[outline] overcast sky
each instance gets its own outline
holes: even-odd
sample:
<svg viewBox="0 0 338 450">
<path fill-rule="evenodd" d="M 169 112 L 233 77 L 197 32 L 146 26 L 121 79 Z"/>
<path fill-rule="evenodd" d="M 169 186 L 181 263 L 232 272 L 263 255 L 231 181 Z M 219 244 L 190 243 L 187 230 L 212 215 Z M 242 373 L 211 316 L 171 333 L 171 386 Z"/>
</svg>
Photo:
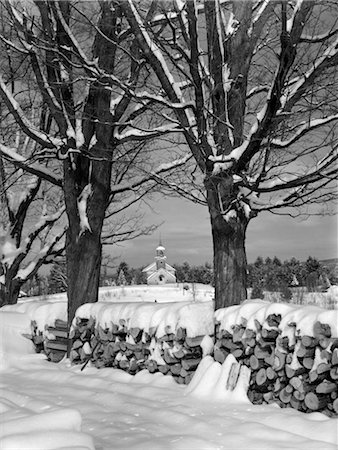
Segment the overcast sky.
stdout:
<svg viewBox="0 0 338 450">
<path fill-rule="evenodd" d="M 166 249 L 167 260 L 168 264 L 187 262 L 194 265 L 212 262 L 212 247 L 211 232 L 207 208 L 180 199 L 166 198 L 153 204 L 157 214 L 149 212 L 144 220 L 149 223 L 163 223 L 151 236 L 144 236 L 114 247 L 114 255 L 125 261 L 132 267 L 139 267 L 151 263 L 154 259 L 155 251 L 161 234 L 162 242 Z M 246 244 L 248 261 L 252 262 L 259 256 L 268 257 L 277 256 L 283 261 L 293 256 L 303 261 L 310 255 L 319 259 L 338 258 L 337 237 L 337 216 L 313 216 L 306 220 L 294 219 L 287 216 L 280 216 L 263 213 L 249 223 Z"/>
</svg>

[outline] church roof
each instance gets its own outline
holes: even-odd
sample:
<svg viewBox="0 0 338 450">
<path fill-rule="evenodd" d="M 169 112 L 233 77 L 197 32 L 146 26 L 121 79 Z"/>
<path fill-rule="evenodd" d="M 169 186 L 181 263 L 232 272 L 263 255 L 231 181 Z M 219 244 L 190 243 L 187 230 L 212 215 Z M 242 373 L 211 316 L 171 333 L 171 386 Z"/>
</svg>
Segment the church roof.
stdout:
<svg viewBox="0 0 338 450">
<path fill-rule="evenodd" d="M 147 272 L 151 270 L 157 270 L 156 267 L 156 262 L 153 262 L 143 269 L 142 272 Z M 177 271 L 174 268 L 167 263 L 165 263 L 165 268 L 166 270 L 170 270 Z"/>
<path fill-rule="evenodd" d="M 161 244 L 155 249 L 157 250 L 161 251 L 159 250 L 164 251 L 165 250 L 165 246 L 164 248 Z"/>
</svg>

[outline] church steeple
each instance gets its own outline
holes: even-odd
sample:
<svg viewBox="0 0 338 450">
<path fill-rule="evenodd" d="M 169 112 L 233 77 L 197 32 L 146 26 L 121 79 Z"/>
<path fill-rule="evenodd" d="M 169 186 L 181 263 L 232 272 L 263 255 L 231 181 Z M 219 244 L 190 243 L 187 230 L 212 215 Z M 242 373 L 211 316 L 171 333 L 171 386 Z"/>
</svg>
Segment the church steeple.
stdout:
<svg viewBox="0 0 338 450">
<path fill-rule="evenodd" d="M 161 238 L 160 236 L 159 245 L 156 249 L 156 257 L 155 255 L 156 266 L 157 270 L 161 268 L 164 268 L 165 270 L 166 264 L 166 257 L 164 253 L 165 252 L 165 248 L 162 244 Z"/>
</svg>

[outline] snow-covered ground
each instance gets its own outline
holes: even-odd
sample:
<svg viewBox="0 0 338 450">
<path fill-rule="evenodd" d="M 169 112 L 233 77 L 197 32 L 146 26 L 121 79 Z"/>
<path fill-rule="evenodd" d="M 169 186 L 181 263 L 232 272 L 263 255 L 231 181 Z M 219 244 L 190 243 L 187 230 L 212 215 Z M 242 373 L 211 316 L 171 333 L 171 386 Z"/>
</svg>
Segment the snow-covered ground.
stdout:
<svg viewBox="0 0 338 450">
<path fill-rule="evenodd" d="M 329 418 L 320 413 L 304 414 L 291 409 L 282 409 L 274 405 L 251 405 L 246 397 L 247 373 L 242 371 L 235 390 L 227 389 L 225 381 L 229 374 L 229 359 L 223 365 L 213 362 L 210 356 L 205 357 L 189 386 L 177 385 L 172 378 L 159 373 L 152 375 L 144 371 L 132 376 L 119 370 L 108 368 L 98 370 L 88 366 L 81 372 L 81 366 L 70 366 L 68 359 L 56 364 L 46 361 L 43 355 L 34 353 L 31 343 L 20 334 L 30 332 L 30 317 L 23 313 L 0 311 L 1 344 L 0 349 L 0 412 L 1 416 L 0 437 L 0 449 L 24 450 L 86 450 L 120 449 L 133 450 L 192 450 L 259 449 L 332 450 L 338 447 L 338 419 Z"/>
<path fill-rule="evenodd" d="M 214 287 L 198 283 L 176 283 L 178 284 L 156 285 L 142 285 L 120 286 L 108 286 L 99 288 L 99 301 L 134 302 L 147 302 L 151 301 L 162 302 L 193 301 L 199 302 L 212 300 L 214 297 Z M 39 296 L 21 299 L 20 301 L 35 301 L 39 300 L 44 301 L 66 301 L 66 293 L 60 293 L 47 296 Z"/>
</svg>

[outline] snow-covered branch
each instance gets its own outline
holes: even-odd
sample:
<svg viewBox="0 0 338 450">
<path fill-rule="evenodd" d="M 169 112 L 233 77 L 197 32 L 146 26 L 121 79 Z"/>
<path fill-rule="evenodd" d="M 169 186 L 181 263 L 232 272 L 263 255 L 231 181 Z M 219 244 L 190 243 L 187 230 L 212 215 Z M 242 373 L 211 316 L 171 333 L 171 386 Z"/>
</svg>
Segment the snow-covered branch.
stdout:
<svg viewBox="0 0 338 450">
<path fill-rule="evenodd" d="M 5 158 L 19 168 L 20 168 L 27 172 L 37 176 L 48 181 L 57 186 L 62 187 L 62 178 L 58 176 L 50 170 L 41 164 L 37 163 L 33 163 L 30 158 L 26 158 L 19 154 L 15 148 L 11 148 L 4 145 L 0 143 L 0 152 L 3 156 Z"/>
<path fill-rule="evenodd" d="M 3 100 L 6 105 L 16 121 L 20 126 L 27 136 L 31 137 L 34 141 L 38 143 L 44 147 L 52 149 L 56 149 L 64 144 L 63 140 L 53 137 L 46 133 L 36 128 L 27 118 L 19 104 L 15 99 L 10 91 L 7 87 L 0 73 L 0 94 Z"/>
<path fill-rule="evenodd" d="M 132 0 L 129 0 L 121 4 L 128 21 L 134 32 L 140 46 L 146 58 L 155 72 L 161 84 L 163 89 L 171 102 L 178 105 L 185 103 L 184 96 L 179 84 L 175 80 L 173 75 L 159 47 L 150 36 L 141 17 L 138 12 Z M 197 145 L 198 136 L 196 134 L 196 129 L 193 125 L 196 121 L 191 119 L 191 113 L 185 109 L 179 108 L 174 111 L 180 122 L 188 143 L 200 167 L 204 167 L 205 162 Z"/>
<path fill-rule="evenodd" d="M 305 135 L 310 132 L 333 121 L 338 121 L 338 114 L 337 114 L 319 119 L 312 119 L 306 122 L 301 122 L 296 132 L 289 139 L 285 140 L 273 139 L 270 143 L 271 147 L 280 148 L 285 148 L 290 146 L 296 142 L 300 139 Z"/>
<path fill-rule="evenodd" d="M 46 263 L 49 263 L 48 258 L 52 256 L 54 257 L 58 256 L 62 254 L 64 250 L 64 244 L 57 246 L 64 237 L 67 229 L 63 229 L 49 242 L 35 255 L 33 260 L 24 268 L 18 270 L 17 274 L 14 279 L 16 280 L 20 280 L 21 284 L 25 282 L 36 274 L 41 266 Z"/>
<path fill-rule="evenodd" d="M 163 163 L 159 165 L 156 169 L 148 173 L 148 172 L 143 176 L 138 177 L 138 178 L 130 182 L 121 183 L 121 184 L 113 186 L 111 190 L 111 194 L 124 193 L 122 192 L 132 191 L 137 188 L 141 185 L 147 182 L 152 180 L 158 176 L 165 173 L 178 168 L 184 165 L 192 158 L 192 154 L 188 154 L 181 158 L 168 163 Z"/>
</svg>

